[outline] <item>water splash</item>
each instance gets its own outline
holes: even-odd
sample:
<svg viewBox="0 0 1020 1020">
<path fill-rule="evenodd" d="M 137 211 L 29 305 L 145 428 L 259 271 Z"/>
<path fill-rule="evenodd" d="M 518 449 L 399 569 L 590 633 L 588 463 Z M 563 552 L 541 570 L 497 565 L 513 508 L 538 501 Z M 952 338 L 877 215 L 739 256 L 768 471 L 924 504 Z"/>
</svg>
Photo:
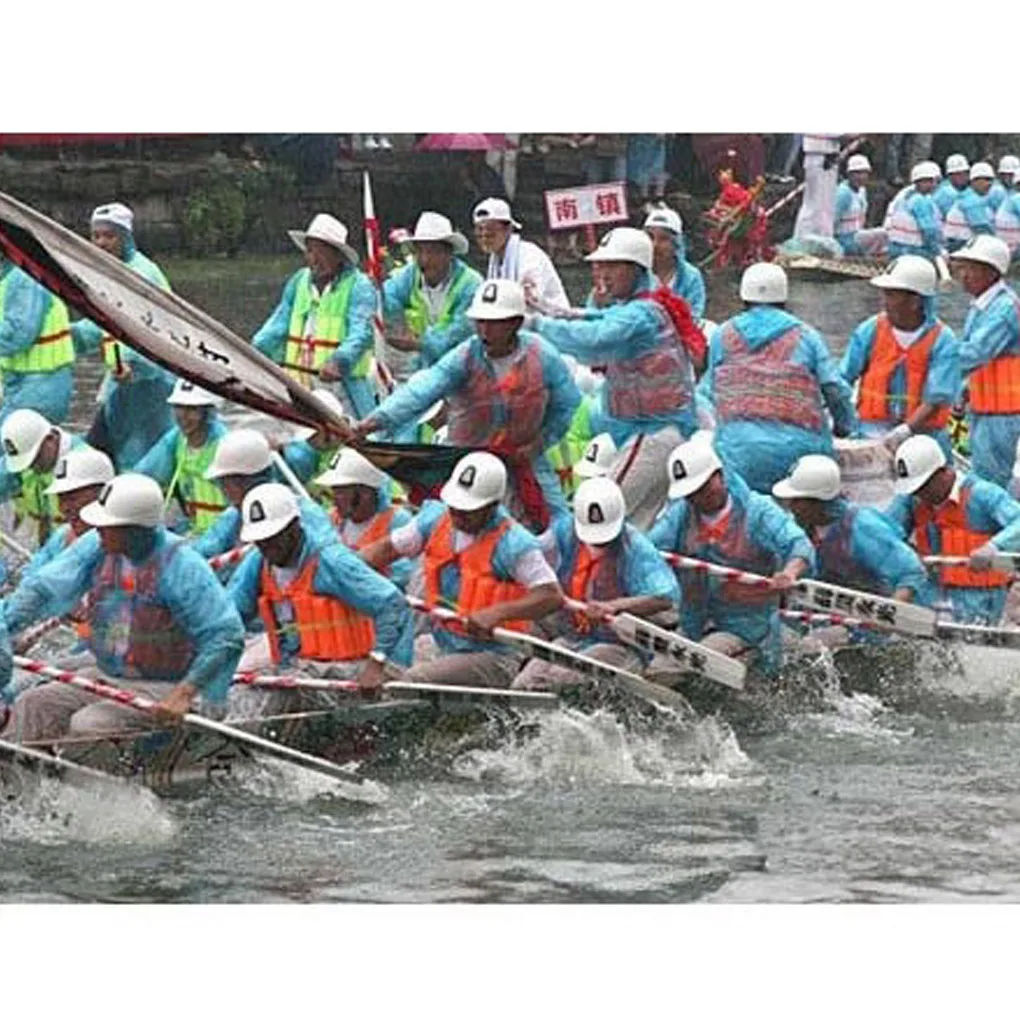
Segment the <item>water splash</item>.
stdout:
<svg viewBox="0 0 1020 1020">
<path fill-rule="evenodd" d="M 331 799 L 370 804 L 382 804 L 388 799 L 388 788 L 380 783 L 367 779 L 359 779 L 357 772 L 360 763 L 353 763 L 347 768 L 352 779 L 348 782 L 287 762 L 267 759 L 261 759 L 236 772 L 231 778 L 231 785 L 244 793 L 258 798 L 278 800 L 293 804 L 305 804 L 318 799 Z"/>
</svg>

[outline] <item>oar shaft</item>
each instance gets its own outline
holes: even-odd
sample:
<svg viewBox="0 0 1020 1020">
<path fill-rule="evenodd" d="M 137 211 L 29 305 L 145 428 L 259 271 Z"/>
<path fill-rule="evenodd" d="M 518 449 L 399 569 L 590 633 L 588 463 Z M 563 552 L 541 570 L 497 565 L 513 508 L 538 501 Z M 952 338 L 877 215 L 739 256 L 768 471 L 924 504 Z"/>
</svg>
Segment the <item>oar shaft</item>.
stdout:
<svg viewBox="0 0 1020 1020">
<path fill-rule="evenodd" d="M 674 553 L 663 552 L 662 556 L 667 562 L 684 569 L 737 582 L 746 585 L 764 590 L 773 590 L 774 586 L 770 579 L 756 573 L 743 571 Z"/>
<path fill-rule="evenodd" d="M 287 463 L 280 453 L 274 451 L 272 455 L 273 462 L 287 482 L 297 494 L 311 502 L 314 502 L 309 493 L 300 480 Z"/>
<path fill-rule="evenodd" d="M 10 536 L 0 530 L 0 542 L 25 560 L 31 560 L 33 553 Z"/>
<path fill-rule="evenodd" d="M 216 556 L 211 557 L 208 561 L 210 567 L 215 570 L 240 562 L 244 557 L 253 547 L 252 545 L 242 545 Z"/>
</svg>

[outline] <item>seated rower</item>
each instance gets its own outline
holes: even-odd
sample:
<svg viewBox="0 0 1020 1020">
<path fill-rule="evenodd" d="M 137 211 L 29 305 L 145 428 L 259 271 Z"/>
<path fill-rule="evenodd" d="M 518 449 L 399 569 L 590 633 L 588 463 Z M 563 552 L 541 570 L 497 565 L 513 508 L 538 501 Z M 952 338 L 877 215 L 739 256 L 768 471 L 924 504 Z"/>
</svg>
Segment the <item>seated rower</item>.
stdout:
<svg viewBox="0 0 1020 1020">
<path fill-rule="evenodd" d="M 520 668 L 522 656 L 493 640 L 491 631 L 497 627 L 525 630 L 530 620 L 539 620 L 560 607 L 563 597 L 553 569 L 544 557 L 538 539 L 514 520 L 500 504 L 507 491 L 507 472 L 501 460 L 490 453 L 476 452 L 461 458 L 441 492 L 442 502 L 427 501 L 413 521 L 362 550 L 364 560 L 381 571 L 400 557 L 424 556 L 426 603 L 455 610 L 465 621 L 455 630 L 435 621 L 431 634 L 441 656 L 415 666 L 406 678 L 419 682 L 508 687 Z"/>
<path fill-rule="evenodd" d="M 156 480 L 165 493 L 168 509 L 176 499 L 186 520 L 179 520 L 173 530 L 186 533 L 191 537 L 200 536 L 210 527 L 228 503 L 218 485 L 206 479 L 206 473 L 227 430 L 216 412 L 219 398 L 184 379 L 178 379 L 167 402 L 172 406 L 176 423 L 137 463 L 134 470 Z"/>
<path fill-rule="evenodd" d="M 284 485 L 268 482 L 249 491 L 243 500 L 241 540 L 258 546 L 247 554 L 228 583 L 227 591 L 246 625 L 260 617 L 266 632 L 246 651 L 241 669 L 256 669 L 299 661 L 304 668 L 338 664 L 364 688 L 378 688 L 384 680 L 384 666 L 388 659 L 402 666 L 411 665 L 413 627 L 410 610 L 403 596 L 391 581 L 377 573 L 330 535 L 305 527 L 296 496 Z"/>
<path fill-rule="evenodd" d="M 610 617 L 623 612 L 645 617 L 678 608 L 680 591 L 673 572 L 647 537 L 626 521 L 624 499 L 619 486 L 606 476 L 584 480 L 575 494 L 573 518 L 559 518 L 552 527 L 557 578 L 569 598 L 583 605 L 562 610 L 555 617 L 556 628 L 562 635 L 556 642 L 605 663 L 640 673 L 646 661 L 637 651 L 618 642 L 606 623 Z M 581 683 L 585 678 L 572 669 L 532 658 L 513 682 L 513 688 L 532 689 L 560 683 Z"/>
<path fill-rule="evenodd" d="M 47 542 L 55 526 L 62 521 L 57 498 L 52 495 L 47 496 L 46 491 L 53 480 L 53 473 L 58 461 L 71 450 L 84 445 L 79 437 L 51 423 L 39 413 L 23 407 L 8 415 L 0 428 L 0 434 L 5 456 L 4 470 L 0 470 L 0 503 L 12 499 L 14 504 L 16 528 L 25 519 L 33 523 L 37 543 L 40 547 Z"/>
<path fill-rule="evenodd" d="M 779 595 L 815 569 L 816 558 L 813 546 L 796 521 L 770 498 L 750 490 L 739 474 L 725 471 L 711 444 L 699 438 L 677 447 L 670 456 L 670 501 L 647 535 L 657 549 L 771 577 L 772 588 L 766 591 L 688 570 L 680 570 L 682 631 L 689 637 L 732 657 L 756 649 L 762 669 L 770 675 L 778 670 L 780 651 Z"/>
<path fill-rule="evenodd" d="M 997 485 L 970 473 L 962 476 L 948 464 L 945 453 L 930 436 L 912 436 L 896 451 L 896 496 L 885 512 L 902 536 L 912 540 L 920 556 L 938 555 L 968 558 L 967 564 L 937 566 L 939 585 L 952 606 L 954 621 L 995 625 L 1000 622 L 1013 576 L 1010 570 L 993 569 L 999 553 L 1020 551 L 1020 504 Z"/>
<path fill-rule="evenodd" d="M 150 478 L 132 473 L 115 477 L 81 513 L 83 521 L 94 529 L 22 583 L 3 605 L 6 626 L 12 637 L 39 620 L 68 614 L 88 595 L 88 645 L 96 660 L 95 675 L 158 701 L 161 712 L 175 716 L 189 711 L 197 694 L 213 705 L 224 701 L 243 647 L 243 628 L 236 611 L 208 564 L 181 539 L 163 526 L 163 498 L 158 485 Z M 69 734 L 83 736 L 153 727 L 152 716 L 56 681 L 28 689 L 18 696 L 2 737 L 21 741 L 52 740 Z"/>
<path fill-rule="evenodd" d="M 407 508 L 391 506 L 389 477 L 354 449 L 346 447 L 335 454 L 328 469 L 315 479 L 315 484 L 332 493 L 334 506 L 329 518 L 342 543 L 351 550 L 357 552 L 407 524 L 414 517 Z M 385 572 L 402 590 L 406 589 L 412 570 L 412 562 L 402 559 L 397 561 Z"/>
</svg>

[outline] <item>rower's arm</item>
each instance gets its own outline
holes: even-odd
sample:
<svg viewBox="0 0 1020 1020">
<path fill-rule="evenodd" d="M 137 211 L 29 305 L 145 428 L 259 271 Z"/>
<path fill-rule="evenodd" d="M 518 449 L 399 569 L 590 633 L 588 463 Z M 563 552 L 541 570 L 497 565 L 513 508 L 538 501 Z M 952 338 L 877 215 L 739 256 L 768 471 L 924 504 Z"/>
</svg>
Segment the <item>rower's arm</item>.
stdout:
<svg viewBox="0 0 1020 1020">
<path fill-rule="evenodd" d="M 613 615 L 625 613 L 641 617 L 650 617 L 662 612 L 675 609 L 675 602 L 668 597 L 655 595 L 638 595 L 614 599 L 602 604 Z"/>
<path fill-rule="evenodd" d="M 452 350 L 431 366 L 416 372 L 383 401 L 358 428 L 362 436 L 381 429 L 395 430 L 415 420 L 432 405 L 462 385 L 467 377 L 467 360 L 470 344 L 464 344 Z"/>
<path fill-rule="evenodd" d="M 910 428 L 912 432 L 925 431 L 936 416 L 950 405 L 949 403 L 943 404 L 930 403 L 926 401 L 918 405 L 914 413 L 907 418 L 905 424 Z"/>
<path fill-rule="evenodd" d="M 629 306 L 616 306 L 582 320 L 568 320 L 538 316 L 532 328 L 564 353 L 570 354 L 583 364 L 600 365 L 623 356 L 635 356 L 651 346 L 650 341 L 657 339 L 657 327 L 650 312 L 644 313 L 636 301 Z"/>
<path fill-rule="evenodd" d="M 966 341 L 960 344 L 960 365 L 964 374 L 968 374 L 988 363 L 1006 351 L 1016 337 L 1018 330 L 1017 318 L 1011 303 L 997 302 L 980 323 L 971 332 Z"/>
<path fill-rule="evenodd" d="M 177 427 L 171 427 L 143 457 L 133 468 L 134 472 L 148 476 L 156 481 L 165 492 L 174 474 L 174 454 L 177 437 L 180 433 Z"/>
<path fill-rule="evenodd" d="M 12 278 L 7 286 L 0 315 L 0 356 L 10 356 L 29 348 L 40 335 L 49 304 L 49 293 L 33 280 L 11 270 Z"/>
<path fill-rule="evenodd" d="M 360 558 L 369 566 L 379 572 L 383 572 L 401 556 L 394 548 L 391 535 L 387 535 L 357 550 Z"/>
<path fill-rule="evenodd" d="M 471 620 L 479 627 L 487 630 L 498 627 L 507 622 L 517 620 L 537 621 L 561 608 L 564 602 L 564 595 L 558 583 L 553 582 L 532 587 L 520 598 L 496 604 L 471 614 Z"/>
<path fill-rule="evenodd" d="M 286 284 L 280 301 L 269 317 L 258 330 L 252 339 L 252 346 L 277 363 L 282 363 L 297 284 L 297 274 L 293 274 Z"/>
</svg>

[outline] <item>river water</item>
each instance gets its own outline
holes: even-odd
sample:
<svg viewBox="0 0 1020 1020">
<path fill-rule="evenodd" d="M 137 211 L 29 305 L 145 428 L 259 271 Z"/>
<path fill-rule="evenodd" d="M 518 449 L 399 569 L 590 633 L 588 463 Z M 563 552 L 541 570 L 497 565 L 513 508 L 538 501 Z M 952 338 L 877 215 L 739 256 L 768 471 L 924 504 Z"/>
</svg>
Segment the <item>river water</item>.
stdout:
<svg viewBox="0 0 1020 1020">
<path fill-rule="evenodd" d="M 823 666 L 786 678 L 806 691 L 733 722 L 707 715 L 691 726 L 670 717 L 626 723 L 605 709 L 588 715 L 569 708 L 533 716 L 530 739 L 464 747 L 441 761 L 387 772 L 388 799 L 377 805 L 353 804 L 328 797 L 320 780 L 268 767 L 192 799 L 159 800 L 142 790 L 91 792 L 42 781 L 14 801 L 0 801 L 0 902 L 335 902 L 787 902 L 1012 901 L 1020 898 L 1020 718 L 1013 697 L 1020 661 L 1008 652 L 967 648 L 951 661 L 920 651 L 912 678 L 888 675 L 880 695 L 844 692 Z M 290 259 L 203 264 L 169 261 L 164 264 L 177 289 L 238 330 L 250 334 L 275 302 Z M 793 281 L 791 309 L 819 327 L 837 351 L 854 325 L 875 309 L 875 290 L 859 280 L 833 284 Z M 710 315 L 720 320 L 735 309 L 735 279 L 711 283 Z M 96 373 L 83 370 L 75 426 L 87 424 Z M 944 317 L 959 327 L 967 303 L 958 292 L 941 302 Z M 566 274 L 576 298 L 584 277 L 579 271 Z"/>
</svg>

